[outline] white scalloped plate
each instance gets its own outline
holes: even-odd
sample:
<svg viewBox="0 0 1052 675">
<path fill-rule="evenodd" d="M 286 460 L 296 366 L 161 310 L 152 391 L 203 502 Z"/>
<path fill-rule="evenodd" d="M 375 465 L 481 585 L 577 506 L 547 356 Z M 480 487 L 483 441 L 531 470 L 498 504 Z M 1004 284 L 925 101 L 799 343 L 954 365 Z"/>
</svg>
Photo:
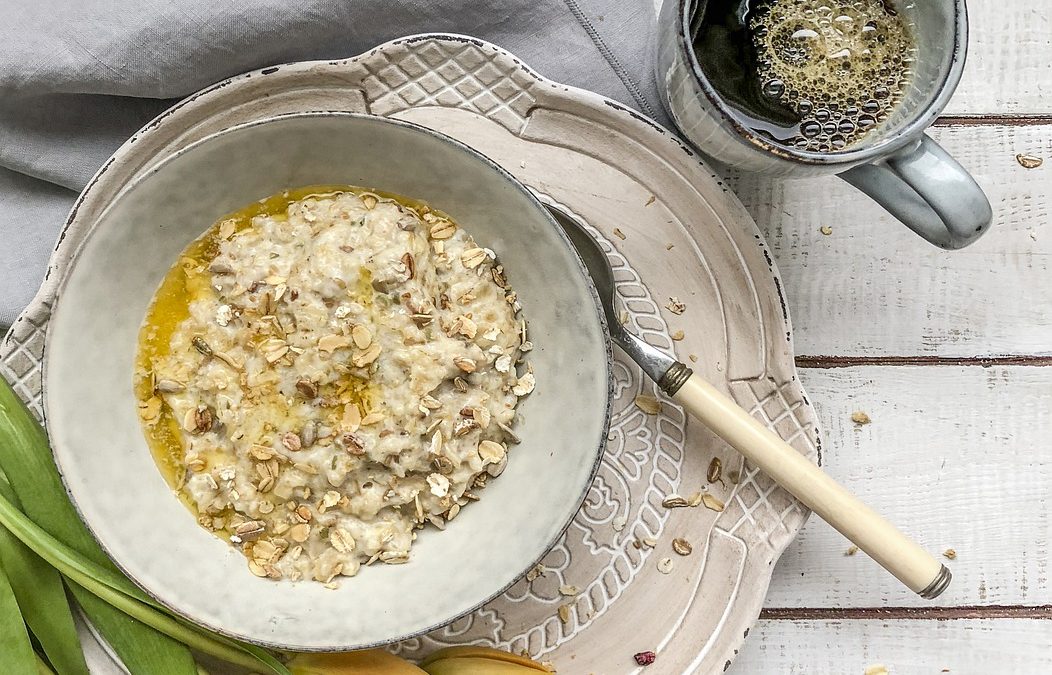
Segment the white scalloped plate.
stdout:
<svg viewBox="0 0 1052 675">
<path fill-rule="evenodd" d="M 696 155 L 656 123 L 606 98 L 544 79 L 502 49 L 472 38 L 437 34 L 398 39 L 352 59 L 282 65 L 238 76 L 202 91 L 165 112 L 125 143 L 92 180 L 72 210 L 37 298 L 18 319 L 0 348 L 2 371 L 39 415 L 41 398 L 40 358 L 52 299 L 75 247 L 115 193 L 154 162 L 195 140 L 230 125 L 284 112 L 346 110 L 406 119 L 456 137 L 497 161 L 551 204 L 558 204 L 588 224 L 610 256 L 630 325 L 656 347 L 675 352 L 807 456 L 818 459 L 819 440 L 815 416 L 795 376 L 790 325 L 776 270 L 759 232 L 737 199 Z M 632 654 L 655 649 L 661 673 L 711 673 L 727 669 L 762 606 L 773 564 L 807 518 L 806 509 L 672 404 L 658 416 L 646 416 L 631 403 L 638 393 L 657 393 L 635 365 L 617 353 L 614 410 L 607 453 L 583 510 L 544 562 L 545 574 L 521 581 L 483 609 L 440 630 L 397 645 L 396 651 L 411 658 L 449 644 L 489 644 L 554 662 L 561 674 L 638 672 Z M 714 457 L 721 459 L 724 477 L 740 471 L 741 481 L 707 486 L 728 505 L 721 513 L 700 508 L 665 510 L 660 501 L 670 493 L 690 494 L 706 486 L 706 469 Z M 670 551 L 675 536 L 691 541 L 694 553 L 681 558 Z M 92 648 L 94 672 L 115 670 Z M 680 316 L 664 307 L 672 295 L 687 304 Z M 655 563 L 666 556 L 674 560 L 672 573 L 660 574 Z M 580 594 L 569 598 L 558 593 L 561 585 L 577 586 Z M 658 541 L 655 550 L 632 545 L 645 537 Z M 558 617 L 563 604 L 570 612 L 565 622 Z"/>
</svg>

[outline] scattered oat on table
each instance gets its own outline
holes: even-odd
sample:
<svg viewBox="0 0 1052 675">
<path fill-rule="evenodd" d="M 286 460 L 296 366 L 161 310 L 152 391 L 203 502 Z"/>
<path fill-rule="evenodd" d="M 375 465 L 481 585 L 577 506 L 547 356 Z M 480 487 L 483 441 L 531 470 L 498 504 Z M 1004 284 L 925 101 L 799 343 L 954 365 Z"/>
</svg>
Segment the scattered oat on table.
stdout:
<svg viewBox="0 0 1052 675">
<path fill-rule="evenodd" d="M 1016 155 L 1017 162 L 1023 167 L 1027 169 L 1032 169 L 1040 167 L 1043 163 L 1043 159 L 1033 155 L 1020 153 Z"/>
<path fill-rule="evenodd" d="M 954 560 L 957 556 L 955 549 L 950 548 L 943 552 L 944 557 L 950 560 Z"/>
<path fill-rule="evenodd" d="M 666 249 L 667 251 L 671 251 L 674 247 L 674 245 L 673 243 L 670 243 L 666 244 Z"/>
<path fill-rule="evenodd" d="M 564 624 L 568 624 L 570 620 L 570 605 L 564 604 L 559 606 L 557 611 L 560 621 Z"/>
<path fill-rule="evenodd" d="M 626 237 L 626 236 L 623 231 L 619 228 L 615 227 L 612 233 L 620 239 L 625 241 Z"/>
<path fill-rule="evenodd" d="M 640 394 L 636 396 L 634 402 L 636 407 L 638 408 L 648 415 L 658 415 L 661 411 L 661 401 L 652 396 Z"/>
<path fill-rule="evenodd" d="M 871 419 L 868 414 L 862 411 L 856 411 L 851 414 L 851 420 L 855 423 L 859 425 L 866 425 L 871 423 Z"/>
<path fill-rule="evenodd" d="M 692 363 L 696 363 L 698 360 L 698 356 L 694 354 L 689 354 L 688 357 Z"/>
<path fill-rule="evenodd" d="M 627 518 L 622 515 L 614 518 L 612 522 L 612 527 L 616 532 L 620 532 L 624 530 L 627 524 Z"/>
<path fill-rule="evenodd" d="M 821 226 L 820 229 L 821 234 L 827 236 L 831 235 L 833 230 L 830 226 Z"/>
<path fill-rule="evenodd" d="M 675 330 L 670 336 L 673 341 L 682 341 L 685 337 L 685 332 L 682 330 Z"/>
<path fill-rule="evenodd" d="M 527 581 L 531 582 L 542 576 L 546 573 L 546 568 L 541 564 L 539 563 L 526 573 L 526 577 Z"/>
<path fill-rule="evenodd" d="M 647 201 L 646 200 L 645 206 L 649 206 L 650 205 L 656 201 L 656 197 L 655 195 L 651 195 Z"/>
<path fill-rule="evenodd" d="M 686 539 L 680 538 L 673 539 L 672 546 L 673 550 L 679 555 L 684 556 L 690 555 L 692 551 L 692 545 Z"/>
<path fill-rule="evenodd" d="M 664 574 L 669 574 L 673 570 L 674 564 L 670 557 L 665 557 L 658 560 L 657 567 L 658 571 Z"/>
<path fill-rule="evenodd" d="M 680 315 L 684 313 L 686 309 L 686 304 L 682 302 L 675 296 L 671 296 L 665 306 L 672 314 Z"/>
<path fill-rule="evenodd" d="M 882 664 L 875 664 L 867 667 L 864 672 L 864 675 L 889 675 L 889 672 L 886 667 Z"/>
<path fill-rule="evenodd" d="M 852 544 L 844 553 L 845 556 L 854 556 L 859 550 L 858 546 Z"/>
<path fill-rule="evenodd" d="M 579 594 L 579 588 L 573 585 L 562 585 L 559 589 L 559 593 L 564 596 L 571 597 L 575 596 Z"/>
</svg>

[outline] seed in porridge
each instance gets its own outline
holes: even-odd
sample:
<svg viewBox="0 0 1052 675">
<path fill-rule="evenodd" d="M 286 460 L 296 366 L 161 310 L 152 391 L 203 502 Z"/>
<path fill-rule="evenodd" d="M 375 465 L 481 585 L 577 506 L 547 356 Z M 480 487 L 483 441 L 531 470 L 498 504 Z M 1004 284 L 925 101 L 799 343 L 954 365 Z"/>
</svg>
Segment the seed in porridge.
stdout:
<svg viewBox="0 0 1052 675">
<path fill-rule="evenodd" d="M 290 431 L 282 435 L 281 444 L 290 451 L 296 452 L 302 449 L 302 442 L 300 436 L 294 432 Z"/>
<path fill-rule="evenodd" d="M 192 345 L 197 351 L 203 355 L 208 356 L 212 356 L 212 350 L 208 343 L 198 335 L 191 340 Z"/>
<path fill-rule="evenodd" d="M 314 420 L 310 420 L 305 423 L 299 435 L 302 447 L 309 447 L 314 444 L 317 438 L 317 424 Z"/>
<path fill-rule="evenodd" d="M 464 251 L 461 256 L 461 261 L 464 267 L 471 269 L 476 267 L 483 263 L 487 257 L 486 251 L 481 248 L 471 248 Z"/>
<path fill-rule="evenodd" d="M 462 437 L 475 430 L 480 428 L 479 423 L 473 418 L 460 417 L 454 422 L 453 429 L 453 437 L 458 438 Z"/>
<path fill-rule="evenodd" d="M 294 541 L 298 543 L 303 543 L 310 537 L 311 527 L 308 523 L 300 523 L 289 528 L 289 537 Z"/>
<path fill-rule="evenodd" d="M 335 334 L 330 334 L 324 336 L 319 339 L 317 345 L 319 350 L 330 353 L 334 352 L 337 349 L 349 346 L 352 340 L 347 336 Z"/>
<path fill-rule="evenodd" d="M 361 422 L 361 426 L 369 426 L 374 425 L 384 420 L 385 417 L 383 413 L 378 411 L 372 411 L 362 418 Z"/>
<path fill-rule="evenodd" d="M 304 378 L 297 380 L 295 386 L 296 390 L 307 399 L 313 399 L 317 397 L 318 393 L 317 385 L 309 379 Z"/>
<path fill-rule="evenodd" d="M 460 334 L 470 339 L 474 339 L 477 333 L 477 325 L 471 318 L 462 315 L 457 317 L 452 324 L 452 333 Z"/>
<path fill-rule="evenodd" d="M 261 536 L 265 530 L 265 524 L 261 521 L 247 521 L 235 527 L 235 534 L 243 541 L 251 541 Z"/>
<path fill-rule="evenodd" d="M 370 345 L 370 347 L 352 357 L 352 364 L 357 367 L 363 367 L 372 363 L 378 358 L 382 350 L 381 344 L 375 342 Z"/>
<path fill-rule="evenodd" d="M 452 221 L 442 219 L 444 220 L 440 220 L 430 227 L 429 232 L 432 239 L 440 240 L 449 239 L 456 231 L 456 226 Z"/>
<path fill-rule="evenodd" d="M 156 396 L 153 396 L 139 404 L 139 414 L 144 421 L 149 421 L 156 420 L 160 413 L 163 403 L 162 399 Z"/>
<path fill-rule="evenodd" d="M 377 204 L 379 200 L 375 195 L 369 194 L 365 194 L 360 198 L 366 209 L 373 209 Z"/>
<path fill-rule="evenodd" d="M 345 530 L 338 527 L 330 528 L 329 537 L 329 542 L 338 553 L 346 553 L 355 549 L 356 543 L 352 536 Z"/>
<path fill-rule="evenodd" d="M 353 455 L 365 455 L 365 444 L 363 438 L 356 433 L 352 432 L 348 432 L 340 435 L 337 442 L 348 452 Z"/>
<path fill-rule="evenodd" d="M 438 473 L 430 473 L 426 479 L 429 486 L 430 486 L 430 493 L 437 497 L 443 497 L 447 495 L 450 487 L 450 482 L 448 478 Z"/>
<path fill-rule="evenodd" d="M 475 372 L 477 367 L 476 362 L 472 359 L 457 356 L 459 357 L 454 357 L 453 362 L 456 367 L 462 371 L 469 374 Z"/>
<path fill-rule="evenodd" d="M 468 391 L 468 387 L 467 383 L 463 378 L 458 376 L 459 377 L 454 378 L 453 383 L 454 388 L 463 393 L 465 393 Z"/>
<path fill-rule="evenodd" d="M 208 432 L 212 429 L 214 422 L 212 411 L 206 405 L 200 405 L 188 410 L 184 417 L 183 424 L 183 428 L 191 434 L 198 435 Z"/>
<path fill-rule="evenodd" d="M 436 430 L 432 436 L 429 445 L 429 453 L 433 455 L 437 455 L 441 454 L 443 446 L 443 438 L 441 430 Z"/>
<path fill-rule="evenodd" d="M 156 383 L 154 390 L 159 393 L 179 393 L 185 390 L 185 385 L 170 379 L 159 379 Z"/>
<path fill-rule="evenodd" d="M 363 350 L 368 348 L 372 341 L 372 334 L 368 327 L 359 323 L 351 329 L 351 336 L 356 347 Z"/>
<path fill-rule="evenodd" d="M 454 469 L 453 461 L 446 457 L 441 455 L 437 455 L 432 458 L 431 463 L 433 468 L 440 473 L 444 475 L 448 475 L 452 473 Z"/>
<path fill-rule="evenodd" d="M 512 388 L 512 392 L 517 396 L 524 396 L 529 394 L 535 389 L 535 375 L 531 372 L 527 372 L 517 380 L 516 384 Z"/>
<path fill-rule="evenodd" d="M 506 448 L 500 444 L 490 440 L 482 440 L 478 447 L 478 454 L 485 464 L 495 464 L 500 462 L 506 455 Z"/>
</svg>

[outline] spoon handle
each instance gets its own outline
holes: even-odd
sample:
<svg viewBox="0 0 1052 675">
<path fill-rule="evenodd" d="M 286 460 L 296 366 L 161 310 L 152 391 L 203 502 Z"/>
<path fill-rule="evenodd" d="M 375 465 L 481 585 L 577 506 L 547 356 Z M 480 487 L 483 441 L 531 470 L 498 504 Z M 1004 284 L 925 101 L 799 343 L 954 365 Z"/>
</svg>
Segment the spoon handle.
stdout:
<svg viewBox="0 0 1052 675">
<path fill-rule="evenodd" d="M 872 509 L 862 502 L 774 433 L 697 374 L 692 374 L 673 397 L 715 433 L 807 506 L 912 590 L 925 598 L 934 598 L 948 586 L 951 575 L 948 568 Z"/>
</svg>

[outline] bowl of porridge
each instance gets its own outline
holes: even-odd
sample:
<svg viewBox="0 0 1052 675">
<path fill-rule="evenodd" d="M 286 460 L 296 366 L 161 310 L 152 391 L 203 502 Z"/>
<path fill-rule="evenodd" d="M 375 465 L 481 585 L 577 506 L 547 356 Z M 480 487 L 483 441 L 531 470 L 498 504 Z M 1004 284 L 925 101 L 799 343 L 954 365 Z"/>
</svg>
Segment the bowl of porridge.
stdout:
<svg viewBox="0 0 1052 675">
<path fill-rule="evenodd" d="M 489 159 L 448 137 L 406 122 L 346 113 L 312 113 L 281 116 L 228 129 L 189 146 L 145 171 L 111 202 L 78 252 L 59 293 L 45 348 L 46 415 L 55 456 L 73 503 L 105 550 L 131 579 L 172 610 L 215 631 L 263 645 L 293 650 L 349 650 L 411 638 L 469 613 L 513 584 L 554 545 L 584 500 L 601 457 L 611 395 L 610 352 L 593 288 L 571 245 L 533 194 Z"/>
</svg>

